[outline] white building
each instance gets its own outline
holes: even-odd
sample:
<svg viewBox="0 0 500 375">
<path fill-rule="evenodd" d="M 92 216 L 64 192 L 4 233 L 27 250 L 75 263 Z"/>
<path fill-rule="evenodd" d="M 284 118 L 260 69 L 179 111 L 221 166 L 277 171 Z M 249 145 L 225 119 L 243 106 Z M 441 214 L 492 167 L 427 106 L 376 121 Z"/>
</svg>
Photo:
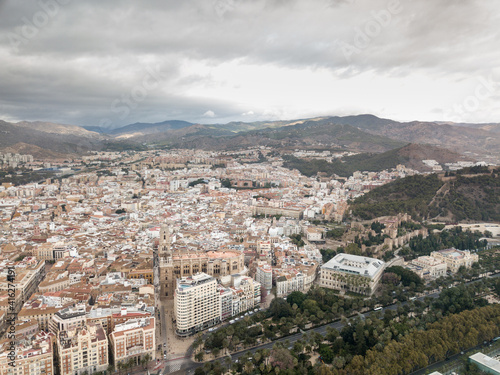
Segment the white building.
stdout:
<svg viewBox="0 0 500 375">
<path fill-rule="evenodd" d="M 270 265 L 266 264 L 257 267 L 255 279 L 258 282 L 267 290 L 271 290 L 272 286 L 272 268 Z"/>
<path fill-rule="evenodd" d="M 429 256 L 421 256 L 411 262 L 414 265 L 422 268 L 421 277 L 437 278 L 446 275 L 447 266 L 445 262 L 439 259 Z"/>
<path fill-rule="evenodd" d="M 177 279 L 177 283 L 174 295 L 174 311 L 176 319 L 176 333 L 180 336 L 188 336 L 212 326 L 220 322 L 221 316 L 221 296 L 218 288 L 216 279 L 204 273 L 198 273 L 198 274 L 180 279 Z"/>
<path fill-rule="evenodd" d="M 477 262 L 479 258 L 477 254 L 473 254 L 468 250 L 459 250 L 452 248 L 443 250 L 431 252 L 431 257 L 442 261 L 446 263 L 447 269 L 453 273 L 456 273 L 461 266 L 464 266 L 466 268 L 470 268 L 473 263 Z"/>
<path fill-rule="evenodd" d="M 281 275 L 277 277 L 276 282 L 276 289 L 277 297 L 286 297 L 291 293 L 295 291 L 304 291 L 305 279 L 304 275 L 301 273 L 292 274 L 294 273 L 287 273 Z"/>
<path fill-rule="evenodd" d="M 374 292 L 382 275 L 385 265 L 383 261 L 377 259 L 343 253 L 339 253 L 333 258 L 321 267 L 320 286 L 341 291 L 346 291 L 370 295 Z"/>
</svg>

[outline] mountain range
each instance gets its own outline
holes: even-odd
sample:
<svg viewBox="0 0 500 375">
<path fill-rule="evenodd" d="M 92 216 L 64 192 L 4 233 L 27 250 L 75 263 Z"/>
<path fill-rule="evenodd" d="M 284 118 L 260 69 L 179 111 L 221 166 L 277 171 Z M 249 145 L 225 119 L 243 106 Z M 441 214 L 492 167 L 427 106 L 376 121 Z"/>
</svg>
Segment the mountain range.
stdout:
<svg viewBox="0 0 500 375">
<path fill-rule="evenodd" d="M 91 150 L 118 150 L 138 148 L 148 145 L 155 147 L 182 148 L 193 148 L 211 150 L 233 150 L 251 146 L 269 146 L 279 149 L 291 149 L 344 150 L 360 152 L 380 153 L 400 148 L 409 143 L 433 146 L 450 150 L 477 160 L 498 160 L 500 156 L 500 123 L 474 124 L 414 121 L 410 122 L 400 122 L 365 114 L 345 117 L 332 116 L 284 121 L 234 122 L 223 124 L 197 124 L 179 120 L 170 120 L 157 123 L 136 123 L 113 129 L 105 129 L 93 126 L 84 127 L 46 122 L 21 122 L 13 123 L 0 120 L 0 150 L 22 143 L 36 146 L 53 152 L 65 154 L 82 154 Z"/>
</svg>

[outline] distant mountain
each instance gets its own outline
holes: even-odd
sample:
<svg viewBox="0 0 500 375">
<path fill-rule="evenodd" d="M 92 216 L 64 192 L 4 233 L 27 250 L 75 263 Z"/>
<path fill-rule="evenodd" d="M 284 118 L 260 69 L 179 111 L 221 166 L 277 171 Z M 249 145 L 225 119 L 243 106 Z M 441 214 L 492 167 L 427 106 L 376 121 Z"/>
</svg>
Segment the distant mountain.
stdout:
<svg viewBox="0 0 500 375">
<path fill-rule="evenodd" d="M 486 173 L 480 173 L 476 175 L 459 175 L 451 177 L 439 177 L 433 174 L 427 176 L 419 175 L 404 178 L 379 187 L 356 199 L 351 206 L 353 215 L 362 219 L 371 219 L 382 216 L 394 215 L 403 211 L 418 219 L 431 219 L 451 222 L 466 221 L 500 221 L 500 170 L 490 171 L 486 168 L 479 168 L 479 172 L 484 169 Z"/>
<path fill-rule="evenodd" d="M 293 125 L 288 125 L 275 128 L 267 128 L 239 133 L 225 132 L 214 126 L 204 126 L 193 133 L 187 134 L 180 139 L 171 137 L 169 143 L 171 147 L 221 150 L 226 149 L 236 149 L 253 146 L 268 146 L 278 148 L 339 149 L 361 151 L 381 152 L 403 146 L 403 142 L 393 140 L 387 137 L 373 135 L 352 126 L 336 124 L 327 120 L 309 120 Z"/>
<path fill-rule="evenodd" d="M 412 144 L 405 145 L 407 146 L 377 154 L 369 153 L 364 153 L 352 156 L 345 157 L 340 160 L 334 159 L 331 163 L 324 160 L 310 159 L 299 159 L 292 156 L 285 156 L 285 161 L 284 166 L 293 169 L 297 169 L 303 174 L 309 176 L 315 175 L 319 172 L 325 173 L 330 176 L 335 174 L 342 177 L 347 177 L 352 175 L 356 171 L 363 171 L 378 172 L 384 170 L 395 168 L 398 164 L 402 164 L 413 169 L 423 172 L 431 171 L 431 168 L 424 164 L 421 160 L 430 159 L 435 160 L 441 164 L 459 161 L 460 160 L 466 160 L 463 156 L 454 152 L 432 146 Z"/>
<path fill-rule="evenodd" d="M 409 143 L 430 145 L 453 150 L 462 154 L 477 155 L 476 158 L 493 156 L 500 157 L 500 124 L 461 124 L 413 121 L 404 123 L 367 114 L 353 116 L 336 116 L 284 121 L 232 122 L 226 124 L 204 125 L 199 124 L 194 127 L 191 123 L 179 121 L 167 121 L 155 124 L 139 123 L 113 130 L 112 134 L 117 138 L 133 142 L 167 145 L 171 147 L 213 149 L 218 150 L 227 148 L 232 149 L 254 145 L 261 145 L 277 147 L 334 148 L 350 149 L 366 152 L 382 152 L 399 147 Z"/>
<path fill-rule="evenodd" d="M 396 140 L 413 143 L 426 144 L 452 149 L 457 152 L 462 153 L 471 153 L 479 155 L 493 155 L 500 156 L 500 137 L 498 136 L 500 124 L 459 124 L 439 122 L 423 122 L 419 121 L 407 122 L 401 122 L 385 119 L 381 119 L 372 115 L 361 115 L 357 116 L 335 117 L 329 118 L 337 123 L 355 126 L 360 129 L 376 135 L 389 137 Z"/>
<path fill-rule="evenodd" d="M 83 126 L 81 127 L 89 131 L 94 132 L 101 134 L 105 134 L 109 131 L 107 128 L 103 128 L 99 126 Z"/>
<path fill-rule="evenodd" d="M 141 149 L 148 145 L 162 147 L 171 147 L 216 150 L 235 149 L 252 146 L 267 146 L 286 149 L 292 148 L 349 150 L 367 153 L 380 153 L 399 148 L 409 143 L 430 145 L 473 156 L 477 159 L 487 158 L 500 160 L 500 124 L 461 124 L 438 122 L 422 122 L 416 121 L 404 123 L 367 114 L 353 116 L 338 116 L 280 121 L 232 122 L 225 124 L 196 124 L 179 120 L 169 120 L 157 123 L 137 123 L 114 129 L 101 128 L 97 126 L 87 126 L 83 127 L 45 122 L 27 122 L 11 123 L 0 120 L 0 148 L 10 146 L 22 142 L 60 153 L 81 153 L 90 150 L 112 150 Z M 425 154 L 420 150 L 407 150 L 420 153 L 419 158 L 409 156 L 408 160 L 421 158 L 438 159 Z M 431 148 L 424 151 L 431 152 Z"/>
<path fill-rule="evenodd" d="M 58 153 L 68 154 L 71 153 L 85 153 L 90 150 L 98 150 L 102 148 L 103 141 L 107 138 L 97 133 L 91 132 L 78 126 L 57 124 L 46 122 L 25 122 L 11 123 L 0 120 L 0 149 L 1 149 L 21 143 L 32 145 Z"/>
<path fill-rule="evenodd" d="M 117 135 L 121 135 L 132 134 L 136 136 L 140 136 L 148 134 L 159 133 L 171 130 L 181 129 L 193 125 L 193 123 L 177 120 L 168 120 L 163 122 L 155 123 L 136 123 L 128 125 L 122 127 L 109 130 L 106 134 Z"/>
</svg>

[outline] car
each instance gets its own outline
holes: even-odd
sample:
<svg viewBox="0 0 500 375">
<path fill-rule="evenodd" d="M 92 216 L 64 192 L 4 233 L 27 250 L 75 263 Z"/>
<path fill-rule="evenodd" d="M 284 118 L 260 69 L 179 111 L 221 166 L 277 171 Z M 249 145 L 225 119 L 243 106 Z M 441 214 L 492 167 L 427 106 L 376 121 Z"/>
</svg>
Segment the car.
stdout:
<svg viewBox="0 0 500 375">
<path fill-rule="evenodd" d="M 410 301 L 412 301 L 416 300 L 416 297 L 413 297 L 409 298 Z"/>
<path fill-rule="evenodd" d="M 382 310 L 382 307 L 378 307 L 374 308 L 374 311 L 378 311 Z"/>
<path fill-rule="evenodd" d="M 164 350 L 164 355 L 168 354 L 167 353 L 167 352 L 168 351 Z"/>
<path fill-rule="evenodd" d="M 166 347 L 168 345 L 165 343 L 164 342 L 163 347 Z"/>
<path fill-rule="evenodd" d="M 209 327 L 208 332 L 210 332 L 214 331 L 214 328 L 210 328 Z"/>
</svg>

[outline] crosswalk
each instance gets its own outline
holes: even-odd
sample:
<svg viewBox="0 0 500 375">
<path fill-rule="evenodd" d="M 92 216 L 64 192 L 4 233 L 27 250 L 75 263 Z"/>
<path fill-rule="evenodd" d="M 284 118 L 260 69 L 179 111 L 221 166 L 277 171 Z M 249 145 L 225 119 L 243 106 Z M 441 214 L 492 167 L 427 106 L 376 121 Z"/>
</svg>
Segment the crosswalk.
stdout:
<svg viewBox="0 0 500 375">
<path fill-rule="evenodd" d="M 172 361 L 174 362 L 170 362 L 165 365 L 165 369 L 164 373 L 166 374 L 174 372 L 180 370 L 182 366 L 183 362 L 184 361 Z"/>
</svg>

